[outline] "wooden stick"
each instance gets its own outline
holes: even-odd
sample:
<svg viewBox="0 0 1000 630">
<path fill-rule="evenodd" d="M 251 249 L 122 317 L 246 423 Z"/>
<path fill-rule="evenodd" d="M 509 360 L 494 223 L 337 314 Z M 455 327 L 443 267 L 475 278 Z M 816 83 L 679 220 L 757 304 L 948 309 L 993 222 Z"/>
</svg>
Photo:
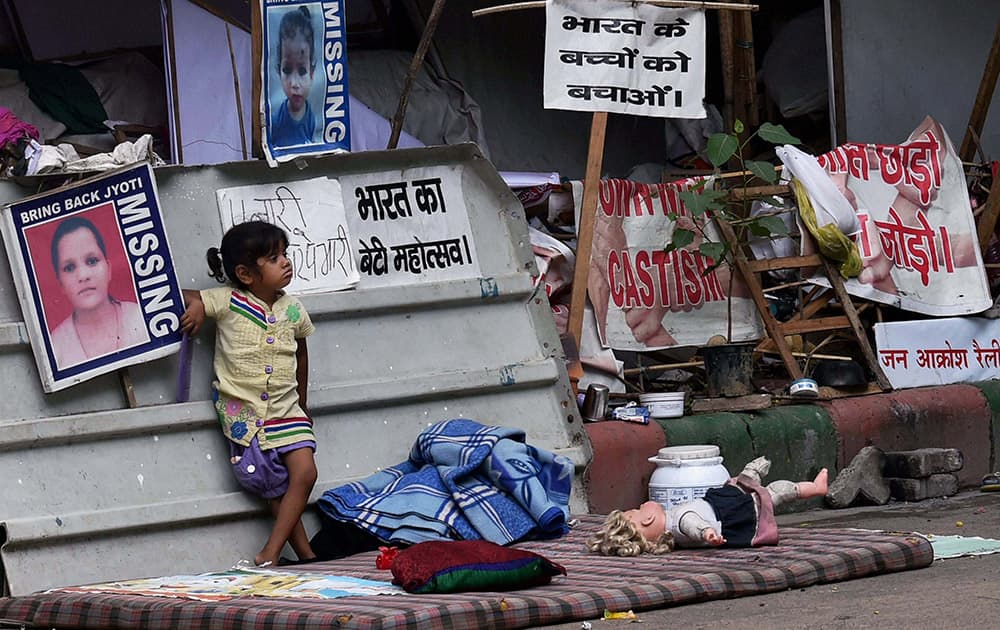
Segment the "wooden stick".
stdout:
<svg viewBox="0 0 1000 630">
<path fill-rule="evenodd" d="M 961 161 L 971 161 L 975 153 L 973 137 L 981 134 L 984 126 L 1000 72 L 1000 22 L 998 22 L 994 38 L 974 104 L 959 153 Z"/>
<path fill-rule="evenodd" d="M 392 121 L 391 135 L 386 149 L 396 149 L 400 137 L 410 94 L 418 72 L 422 64 L 445 4 L 445 0 L 435 0 L 422 34 L 416 51 L 412 60 L 406 76 L 397 109 Z"/>
<path fill-rule="evenodd" d="M 792 356 L 799 358 L 835 360 L 848 361 L 853 360 L 852 357 L 839 355 L 832 355 L 811 353 L 797 352 L 791 352 Z M 774 349 L 763 349 L 759 348 L 754 351 L 764 354 L 780 355 L 780 352 Z"/>
<path fill-rule="evenodd" d="M 240 137 L 243 160 L 248 160 L 248 155 L 245 134 L 242 105 L 239 82 L 238 70 L 231 36 L 230 25 L 226 21 L 226 32 L 230 55 L 234 82 L 236 104 L 240 133 Z"/>
<path fill-rule="evenodd" d="M 570 332 L 578 347 L 581 342 L 583 321 L 587 292 L 591 250 L 593 239 L 593 229 L 597 207 L 604 150 L 608 112 L 594 112 L 592 121 L 582 203 L 579 215 L 578 243 L 577 247 L 568 326 Z"/>
<path fill-rule="evenodd" d="M 994 233 L 998 218 L 1000 215 L 1000 177 L 994 177 L 989 194 L 985 202 L 982 207 L 982 213 L 978 220 L 978 237 L 981 252 L 985 252 L 991 237 Z"/>
<path fill-rule="evenodd" d="M 704 2 L 693 0 L 631 0 L 646 4 L 664 7 L 713 9 L 741 11 L 757 11 L 760 6 L 756 4 L 730 4 L 722 2 Z M 479 17 L 484 15 L 531 8 L 543 8 L 546 4 L 544 0 L 512 3 L 474 10 L 471 16 Z"/>
<path fill-rule="evenodd" d="M 700 367 L 704 366 L 704 361 L 689 361 L 689 362 L 666 364 L 658 364 L 634 368 L 623 369 L 623 375 L 630 375 L 641 374 L 647 372 L 653 372 L 690 367 Z"/>
<path fill-rule="evenodd" d="M 118 372 L 119 381 L 128 406 L 133 409 L 138 407 L 133 384 L 128 368 L 120 368 Z"/>
</svg>

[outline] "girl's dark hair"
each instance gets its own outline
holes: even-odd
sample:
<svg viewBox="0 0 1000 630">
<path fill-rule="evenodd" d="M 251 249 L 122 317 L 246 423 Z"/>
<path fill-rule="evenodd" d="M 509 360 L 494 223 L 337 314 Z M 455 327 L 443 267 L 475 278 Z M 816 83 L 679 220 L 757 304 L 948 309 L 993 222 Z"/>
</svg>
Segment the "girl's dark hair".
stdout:
<svg viewBox="0 0 1000 630">
<path fill-rule="evenodd" d="M 221 283 L 228 282 L 237 287 L 245 290 L 247 288 L 239 279 L 236 273 L 236 266 L 243 265 L 256 270 L 258 258 L 268 256 L 288 247 L 288 237 L 284 230 L 270 223 L 263 221 L 250 221 L 235 225 L 224 234 L 220 248 L 211 247 L 207 252 L 206 257 L 210 271 L 209 275 Z"/>
<path fill-rule="evenodd" d="M 87 229 L 93 234 L 97 244 L 104 256 L 107 257 L 107 250 L 103 239 L 100 233 L 94 224 L 88 219 L 81 217 L 71 217 L 62 221 L 57 227 L 53 235 L 51 242 L 51 257 L 54 270 L 58 277 L 60 274 L 58 248 L 60 241 L 67 235 L 80 229 Z"/>
<path fill-rule="evenodd" d="M 286 38 L 290 39 L 301 33 L 308 45 L 310 53 L 310 69 L 315 68 L 314 35 L 314 31 L 310 12 L 306 6 L 299 6 L 298 8 L 285 12 L 280 22 L 277 52 L 277 63 L 280 74 L 282 54 L 282 41 Z"/>
</svg>

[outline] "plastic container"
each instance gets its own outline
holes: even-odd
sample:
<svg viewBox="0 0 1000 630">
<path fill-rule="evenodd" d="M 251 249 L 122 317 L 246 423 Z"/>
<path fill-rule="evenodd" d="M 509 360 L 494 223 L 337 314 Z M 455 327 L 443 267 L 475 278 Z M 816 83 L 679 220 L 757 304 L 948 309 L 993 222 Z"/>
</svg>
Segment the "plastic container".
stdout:
<svg viewBox="0 0 1000 630">
<path fill-rule="evenodd" d="M 639 398 L 641 404 L 649 409 L 650 416 L 654 418 L 671 418 L 682 417 L 684 413 L 685 392 L 654 393 L 641 394 Z"/>
<path fill-rule="evenodd" d="M 649 487 L 649 498 L 669 508 L 704 496 L 708 489 L 724 485 L 732 477 L 723 465 L 718 446 L 712 445 L 690 445 L 661 448 L 656 456 L 648 459 L 658 466 L 651 476 Z"/>
</svg>

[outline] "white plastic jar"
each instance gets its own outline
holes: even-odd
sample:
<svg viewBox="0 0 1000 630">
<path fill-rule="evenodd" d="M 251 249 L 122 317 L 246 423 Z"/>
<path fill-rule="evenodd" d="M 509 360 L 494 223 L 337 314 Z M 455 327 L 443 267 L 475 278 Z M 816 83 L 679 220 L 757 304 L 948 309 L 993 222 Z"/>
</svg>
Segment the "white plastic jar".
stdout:
<svg viewBox="0 0 1000 630">
<path fill-rule="evenodd" d="M 703 497 L 709 488 L 722 486 L 732 477 L 722 463 L 719 447 L 714 445 L 688 445 L 661 448 L 656 456 L 651 457 L 647 460 L 658 465 L 651 477 L 649 485 L 649 499 L 670 507 L 695 499 Z"/>
</svg>

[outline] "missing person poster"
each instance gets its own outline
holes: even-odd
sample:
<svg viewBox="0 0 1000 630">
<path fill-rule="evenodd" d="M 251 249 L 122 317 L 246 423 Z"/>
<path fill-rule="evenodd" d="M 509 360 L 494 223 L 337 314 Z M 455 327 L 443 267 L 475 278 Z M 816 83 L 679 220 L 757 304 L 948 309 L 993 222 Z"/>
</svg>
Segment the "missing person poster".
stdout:
<svg viewBox="0 0 1000 630">
<path fill-rule="evenodd" d="M 307 2 L 291 0 L 257 0 L 263 2 L 262 18 L 261 109 L 264 115 L 262 142 L 266 158 L 271 165 L 303 156 L 350 150 L 350 124 L 346 48 L 345 0 L 329 2 Z"/>
<path fill-rule="evenodd" d="M 24 317 L 44 390 L 51 393 L 125 366 L 140 363 L 178 351 L 181 339 L 179 318 L 185 308 L 172 263 L 151 166 L 144 164 L 121 169 L 5 206 L 0 226 Z"/>
<path fill-rule="evenodd" d="M 662 8 L 649 3 L 623 2 L 619 0 L 550 0 L 546 4 L 546 30 L 544 68 L 544 107 L 550 109 L 611 112 L 647 116 L 682 118 L 705 118 L 704 100 L 706 67 L 705 18 L 703 10 Z"/>
</svg>

